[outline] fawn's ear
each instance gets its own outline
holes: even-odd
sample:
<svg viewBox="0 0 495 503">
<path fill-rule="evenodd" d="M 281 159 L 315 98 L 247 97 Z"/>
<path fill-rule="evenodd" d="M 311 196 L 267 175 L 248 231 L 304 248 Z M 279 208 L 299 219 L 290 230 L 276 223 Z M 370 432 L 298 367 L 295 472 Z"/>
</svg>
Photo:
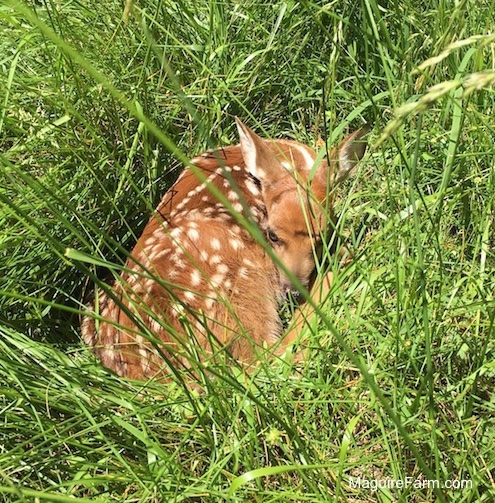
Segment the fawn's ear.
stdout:
<svg viewBox="0 0 495 503">
<path fill-rule="evenodd" d="M 361 159 L 363 157 L 367 147 L 367 142 L 365 137 L 372 127 L 368 123 L 353 133 L 340 143 L 338 150 L 338 165 L 332 182 L 334 186 L 346 179 L 355 174 L 357 164 Z"/>
<path fill-rule="evenodd" d="M 340 143 L 339 147 L 330 151 L 330 166 L 326 161 L 322 162 L 315 174 L 312 183 L 312 190 L 318 200 L 321 202 L 325 200 L 335 186 L 355 173 L 357 164 L 364 154 L 366 150 L 367 145 L 365 137 L 371 127 L 367 124 L 350 135 Z"/>
<path fill-rule="evenodd" d="M 277 180 L 282 174 L 286 173 L 286 171 L 267 144 L 267 141 L 262 139 L 252 130 L 236 117 L 235 118 L 239 134 L 241 150 L 246 167 L 249 172 L 263 184 L 269 184 Z"/>
</svg>

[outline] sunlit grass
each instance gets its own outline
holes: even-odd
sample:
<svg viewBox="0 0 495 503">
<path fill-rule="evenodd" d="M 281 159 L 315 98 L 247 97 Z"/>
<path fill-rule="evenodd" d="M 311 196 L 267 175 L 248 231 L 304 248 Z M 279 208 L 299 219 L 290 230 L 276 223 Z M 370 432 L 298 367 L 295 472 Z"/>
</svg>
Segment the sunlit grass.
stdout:
<svg viewBox="0 0 495 503">
<path fill-rule="evenodd" d="M 371 0 L 355 3 L 159 1 L 134 4 L 127 25 L 123 20 L 123 6 L 117 2 L 4 2 L 0 7 L 1 88 L 0 101 L 0 413 L 0 491 L 4 501 L 98 499 L 105 501 L 276 501 L 492 501 L 495 496 L 493 292 L 494 143 L 493 40 L 493 3 L 447 2 L 384 4 Z M 182 169 L 182 161 L 210 146 L 237 142 L 233 116 L 238 115 L 263 136 L 296 138 L 309 144 L 335 143 L 366 120 L 374 123 L 370 150 L 357 176 L 339 190 L 337 227 L 353 259 L 344 270 L 331 260 L 336 275 L 331 297 L 321 308 L 329 321 L 306 341 L 311 351 L 307 364 L 293 368 L 282 362 L 247 377 L 234 368 L 217 368 L 200 395 L 180 383 L 128 383 L 103 369 L 80 342 L 79 316 L 85 297 L 113 273 L 105 264 L 120 267 L 161 196 Z M 456 490 L 426 487 L 368 489 L 353 487 L 351 477 L 369 480 L 469 480 L 473 487 Z M 77 261 L 67 248 L 93 259 Z"/>
</svg>

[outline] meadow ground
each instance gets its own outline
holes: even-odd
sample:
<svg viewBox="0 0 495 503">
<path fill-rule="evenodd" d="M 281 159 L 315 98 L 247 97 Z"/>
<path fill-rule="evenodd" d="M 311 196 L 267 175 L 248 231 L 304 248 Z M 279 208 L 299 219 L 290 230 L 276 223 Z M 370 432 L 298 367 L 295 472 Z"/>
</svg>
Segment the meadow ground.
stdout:
<svg viewBox="0 0 495 503">
<path fill-rule="evenodd" d="M 186 501 L 491 502 L 495 500 L 494 225 L 495 171 L 494 89 L 495 75 L 495 6 L 493 0 L 439 0 L 298 2 L 159 0 L 132 3 L 49 0 L 31 1 L 4 0 L 0 8 L 0 488 L 1 501 Z M 203 394 L 191 393 L 178 381 L 168 386 L 124 381 L 102 368 L 81 342 L 78 322 L 84 296 L 122 263 L 161 196 L 181 171 L 181 161 L 211 146 L 236 143 L 235 114 L 265 136 L 294 138 L 309 144 L 334 144 L 365 121 L 373 122 L 372 145 L 356 177 L 339 189 L 339 231 L 354 258 L 344 270 L 330 257 L 336 278 L 330 297 L 321 307 L 322 322 L 309 337 L 310 361 L 294 369 L 280 362 L 246 378 L 227 366 L 216 369 Z"/>
</svg>

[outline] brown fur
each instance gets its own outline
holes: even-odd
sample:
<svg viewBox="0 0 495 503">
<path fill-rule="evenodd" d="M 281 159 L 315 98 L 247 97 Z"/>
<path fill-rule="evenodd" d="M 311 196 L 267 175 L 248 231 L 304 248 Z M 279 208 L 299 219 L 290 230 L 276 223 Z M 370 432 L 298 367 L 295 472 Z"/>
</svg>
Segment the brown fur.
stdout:
<svg viewBox="0 0 495 503">
<path fill-rule="evenodd" d="M 339 169 L 322 162 L 313 181 L 309 180 L 315 153 L 305 145 L 283 140 L 269 142 L 261 139 L 239 121 L 241 144 L 200 155 L 192 160 L 193 167 L 186 169 L 163 198 L 127 261 L 126 268 L 109 292 L 98 291 L 93 309 L 82 321 L 82 334 L 85 342 L 92 346 L 104 365 L 125 377 L 140 379 L 156 376 L 163 379 L 167 373 L 166 359 L 173 368 L 189 368 L 194 360 L 214 360 L 219 351 L 227 351 L 235 360 L 249 367 L 267 351 L 281 355 L 298 336 L 294 330 L 283 338 L 277 305 L 291 286 L 290 281 L 274 262 L 264 248 L 238 223 L 233 213 L 253 222 L 261 231 L 287 269 L 307 286 L 315 266 L 315 246 L 329 223 L 328 214 L 323 210 L 328 192 L 328 172 Z M 347 150 L 355 143 L 350 160 L 354 163 L 365 151 L 358 141 L 361 136 L 354 134 L 345 145 Z M 234 208 L 228 208 L 218 201 L 210 187 L 214 187 L 229 200 Z"/>
</svg>

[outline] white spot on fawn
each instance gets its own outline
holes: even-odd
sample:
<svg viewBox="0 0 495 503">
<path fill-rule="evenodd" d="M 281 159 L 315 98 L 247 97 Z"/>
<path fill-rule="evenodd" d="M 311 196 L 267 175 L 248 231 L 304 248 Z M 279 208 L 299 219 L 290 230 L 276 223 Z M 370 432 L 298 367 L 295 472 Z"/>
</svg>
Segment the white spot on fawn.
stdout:
<svg viewBox="0 0 495 503">
<path fill-rule="evenodd" d="M 193 292 L 189 291 L 185 291 L 184 294 L 184 298 L 189 301 L 191 302 L 195 300 L 196 299 L 196 295 Z"/>
<path fill-rule="evenodd" d="M 161 249 L 152 249 L 151 253 L 146 257 L 149 263 L 151 263 L 155 262 L 157 258 L 159 258 L 162 253 L 160 250 Z"/>
<path fill-rule="evenodd" d="M 225 279 L 225 275 L 223 274 L 214 274 L 211 278 L 211 284 L 213 288 L 217 288 L 223 283 Z"/>
<path fill-rule="evenodd" d="M 156 240 L 155 235 L 153 235 L 147 239 L 144 243 L 144 248 L 146 248 L 154 245 Z"/>
<path fill-rule="evenodd" d="M 245 182 L 245 185 L 249 192 L 252 194 L 256 197 L 257 197 L 260 195 L 260 191 L 256 184 L 253 180 L 249 179 L 248 178 Z"/>
<path fill-rule="evenodd" d="M 212 257 L 210 259 L 210 263 L 213 264 L 217 264 L 221 262 L 222 260 L 221 256 L 219 255 L 212 255 Z"/>
<path fill-rule="evenodd" d="M 243 209 L 243 207 L 241 203 L 239 201 L 238 203 L 234 203 L 232 206 L 234 210 L 238 213 L 242 213 Z"/>
<path fill-rule="evenodd" d="M 176 227 L 170 231 L 170 236 L 175 239 L 177 239 L 180 235 L 182 233 L 182 229 L 178 227 Z"/>
<path fill-rule="evenodd" d="M 239 200 L 239 196 L 235 190 L 230 190 L 228 194 L 228 199 L 231 201 L 237 201 Z"/>
<path fill-rule="evenodd" d="M 246 267 L 240 267 L 242 268 L 238 269 L 238 275 L 243 279 L 248 279 L 248 271 Z"/>
<path fill-rule="evenodd" d="M 294 170 L 294 166 L 290 163 L 287 161 L 281 161 L 281 164 L 287 171 L 292 172 Z"/>
<path fill-rule="evenodd" d="M 171 260 L 174 264 L 176 268 L 181 269 L 185 269 L 186 265 L 184 261 L 179 257 L 176 254 L 171 256 Z"/>
<path fill-rule="evenodd" d="M 175 211 L 177 213 L 185 208 L 188 203 L 189 203 L 191 198 L 190 197 L 186 197 L 176 206 Z"/>
<path fill-rule="evenodd" d="M 217 268 L 217 272 L 224 275 L 228 273 L 229 271 L 229 267 L 225 264 L 219 264 Z"/>
<path fill-rule="evenodd" d="M 231 238 L 229 242 L 231 247 L 236 251 L 240 250 L 240 249 L 244 248 L 244 245 L 241 240 L 233 238 Z"/>
<path fill-rule="evenodd" d="M 198 230 L 194 228 L 190 228 L 187 232 L 188 237 L 193 241 L 198 241 L 199 239 L 199 232 Z"/>
<path fill-rule="evenodd" d="M 158 334 L 163 331 L 163 329 L 162 325 L 158 321 L 154 319 L 150 319 L 149 321 L 149 325 L 150 329 L 154 334 Z"/>
<path fill-rule="evenodd" d="M 182 303 L 178 302 L 173 302 L 171 305 L 171 314 L 174 316 L 179 316 L 184 314 L 185 313 L 185 309 Z"/>
<path fill-rule="evenodd" d="M 226 213 L 222 212 L 218 214 L 218 218 L 224 222 L 228 222 L 232 220 L 232 216 L 228 213 Z"/>
<path fill-rule="evenodd" d="M 194 286 L 198 286 L 201 282 L 202 277 L 201 276 L 200 272 L 196 269 L 195 268 L 191 274 L 191 285 Z"/>
</svg>

